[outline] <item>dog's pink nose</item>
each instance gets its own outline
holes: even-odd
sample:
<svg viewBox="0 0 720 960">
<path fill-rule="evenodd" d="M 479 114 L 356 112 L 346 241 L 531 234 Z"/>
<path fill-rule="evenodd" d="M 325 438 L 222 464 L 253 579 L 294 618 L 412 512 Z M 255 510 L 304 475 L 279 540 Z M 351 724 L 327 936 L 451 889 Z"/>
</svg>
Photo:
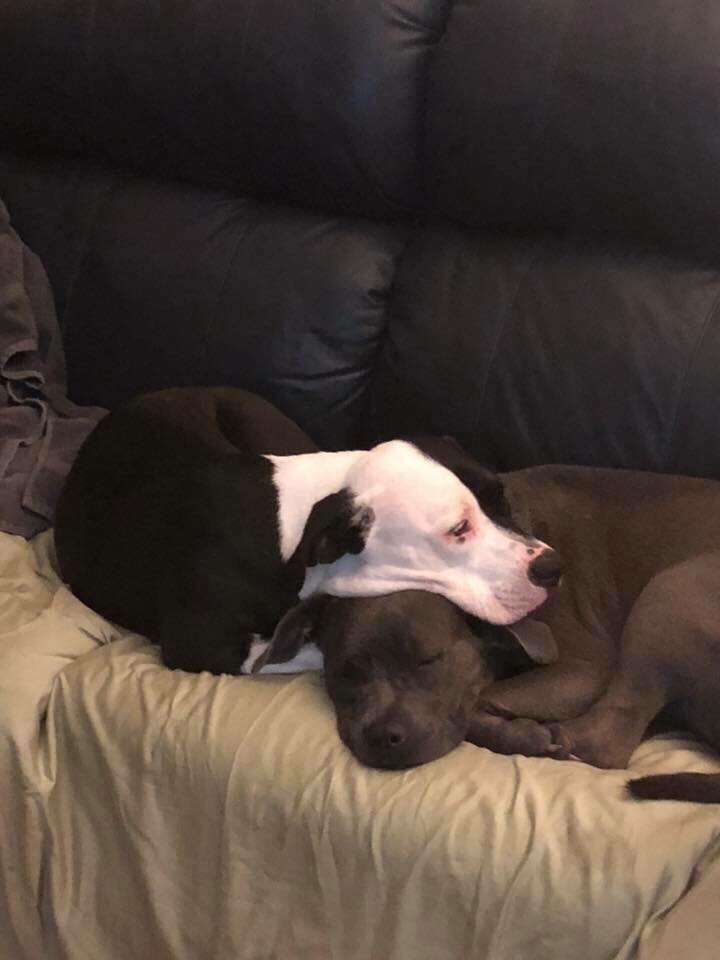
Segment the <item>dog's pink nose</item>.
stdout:
<svg viewBox="0 0 720 960">
<path fill-rule="evenodd" d="M 557 552 L 551 549 L 546 549 L 529 564 L 528 571 L 528 578 L 536 585 L 548 589 L 557 586 L 563 571 L 561 560 Z"/>
</svg>

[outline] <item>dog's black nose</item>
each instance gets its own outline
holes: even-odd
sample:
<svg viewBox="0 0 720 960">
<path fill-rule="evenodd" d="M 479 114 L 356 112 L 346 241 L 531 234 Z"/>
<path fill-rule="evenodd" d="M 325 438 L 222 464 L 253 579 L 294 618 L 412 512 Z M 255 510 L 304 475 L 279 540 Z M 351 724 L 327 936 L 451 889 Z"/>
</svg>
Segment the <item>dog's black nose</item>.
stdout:
<svg viewBox="0 0 720 960">
<path fill-rule="evenodd" d="M 557 552 L 551 549 L 546 549 L 531 562 L 528 568 L 528 578 L 535 584 L 544 588 L 549 588 L 557 586 L 563 571 L 561 560 Z"/>
<path fill-rule="evenodd" d="M 376 750 L 395 749 L 403 745 L 407 738 L 407 729 L 398 719 L 388 720 L 382 719 L 369 724 L 365 729 L 364 733 L 366 741 L 371 748 Z"/>
</svg>

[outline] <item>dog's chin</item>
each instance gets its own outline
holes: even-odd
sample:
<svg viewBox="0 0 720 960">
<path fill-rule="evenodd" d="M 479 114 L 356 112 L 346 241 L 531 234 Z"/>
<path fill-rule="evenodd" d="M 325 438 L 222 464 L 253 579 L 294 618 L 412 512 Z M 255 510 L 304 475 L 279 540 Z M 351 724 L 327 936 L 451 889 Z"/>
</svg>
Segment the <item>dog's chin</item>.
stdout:
<svg viewBox="0 0 720 960">
<path fill-rule="evenodd" d="M 466 612 L 479 619 L 498 626 L 506 626 L 524 618 L 538 608 L 548 599 L 549 593 L 545 588 L 537 586 L 527 581 L 507 590 L 494 591 L 486 585 L 474 589 L 471 582 L 466 581 L 457 587 L 446 584 L 443 591 L 448 598 Z"/>
<path fill-rule="evenodd" d="M 506 626 L 518 622 L 542 606 L 547 600 L 550 592 L 544 588 L 530 585 L 530 589 L 521 593 L 505 595 L 492 598 L 492 602 L 488 604 L 485 613 L 474 615 L 488 622 L 500 626 Z"/>
</svg>

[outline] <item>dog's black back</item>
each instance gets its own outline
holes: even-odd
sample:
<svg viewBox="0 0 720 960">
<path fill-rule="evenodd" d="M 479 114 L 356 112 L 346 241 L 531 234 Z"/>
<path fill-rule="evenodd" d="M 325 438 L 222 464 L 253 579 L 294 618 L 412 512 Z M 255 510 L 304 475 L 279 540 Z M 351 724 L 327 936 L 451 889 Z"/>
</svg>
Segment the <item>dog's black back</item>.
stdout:
<svg viewBox="0 0 720 960">
<path fill-rule="evenodd" d="M 172 666 L 174 645 L 193 634 L 205 651 L 197 655 L 197 668 L 228 671 L 244 653 L 243 622 L 252 631 L 271 633 L 279 617 L 294 603 L 303 578 L 281 563 L 278 539 L 259 535 L 275 528 L 277 507 L 272 481 L 272 464 L 259 454 L 287 455 L 317 451 L 315 444 L 295 424 L 258 396 L 230 388 L 187 388 L 159 392 L 132 401 L 110 414 L 92 433 L 79 453 L 57 507 L 55 538 L 61 574 L 79 598 L 108 619 L 162 641 L 165 633 L 164 658 Z M 194 669 L 185 649 L 177 652 L 177 664 Z M 214 633 L 216 640 L 211 656 L 201 637 Z M 207 623 L 209 608 L 218 622 Z"/>
</svg>

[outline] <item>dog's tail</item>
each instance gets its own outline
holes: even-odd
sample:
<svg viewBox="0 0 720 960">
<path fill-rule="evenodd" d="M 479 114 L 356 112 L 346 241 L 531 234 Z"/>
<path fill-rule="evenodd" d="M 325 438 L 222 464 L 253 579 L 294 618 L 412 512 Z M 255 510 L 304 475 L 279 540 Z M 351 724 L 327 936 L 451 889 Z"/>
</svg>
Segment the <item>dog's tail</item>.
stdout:
<svg viewBox="0 0 720 960">
<path fill-rule="evenodd" d="M 675 800 L 705 803 L 720 803 L 720 774 L 686 773 L 671 773 L 645 776 L 628 782 L 627 790 L 635 799 Z"/>
</svg>

